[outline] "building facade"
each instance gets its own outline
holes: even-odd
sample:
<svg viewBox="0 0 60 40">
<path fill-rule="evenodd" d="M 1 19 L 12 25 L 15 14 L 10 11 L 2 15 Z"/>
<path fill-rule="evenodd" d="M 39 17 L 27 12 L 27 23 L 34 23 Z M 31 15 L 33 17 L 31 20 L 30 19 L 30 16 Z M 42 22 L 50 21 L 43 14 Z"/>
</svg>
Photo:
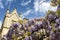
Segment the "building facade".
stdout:
<svg viewBox="0 0 60 40">
<path fill-rule="evenodd" d="M 6 32 L 8 32 L 11 25 L 12 25 L 13 21 L 15 22 L 21 20 L 22 20 L 18 15 L 17 11 L 16 10 L 15 8 L 10 14 L 10 11 L 8 9 L 4 18 L 4 20 L 2 26 L 1 33 L 1 37 L 2 37 L 8 33 Z"/>
</svg>

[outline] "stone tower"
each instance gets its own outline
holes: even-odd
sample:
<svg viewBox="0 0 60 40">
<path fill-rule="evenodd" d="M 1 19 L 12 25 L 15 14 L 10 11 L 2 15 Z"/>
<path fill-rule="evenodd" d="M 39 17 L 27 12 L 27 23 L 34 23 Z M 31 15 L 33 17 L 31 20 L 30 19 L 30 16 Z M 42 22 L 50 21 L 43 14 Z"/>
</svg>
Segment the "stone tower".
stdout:
<svg viewBox="0 0 60 40">
<path fill-rule="evenodd" d="M 5 16 L 2 26 L 1 38 L 2 37 L 8 33 L 6 32 L 8 32 L 10 27 L 14 20 L 15 21 L 22 20 L 18 15 L 17 11 L 16 10 L 15 8 L 10 14 L 10 11 L 8 9 Z"/>
</svg>

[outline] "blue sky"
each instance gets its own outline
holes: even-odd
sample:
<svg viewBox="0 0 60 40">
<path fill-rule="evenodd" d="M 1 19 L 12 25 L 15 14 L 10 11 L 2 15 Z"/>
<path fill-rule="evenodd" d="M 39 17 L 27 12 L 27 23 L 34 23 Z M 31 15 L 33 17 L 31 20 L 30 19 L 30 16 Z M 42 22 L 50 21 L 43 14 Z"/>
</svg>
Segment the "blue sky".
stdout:
<svg viewBox="0 0 60 40">
<path fill-rule="evenodd" d="M 36 18 L 45 17 L 46 16 L 46 12 L 49 10 L 56 11 L 56 8 L 58 7 L 54 7 L 50 6 L 50 0 L 0 0 L 0 27 L 2 23 L 7 10 L 8 9 L 9 9 L 11 13 L 16 7 L 18 14 L 22 13 L 23 18 L 28 18 L 29 19 Z"/>
</svg>

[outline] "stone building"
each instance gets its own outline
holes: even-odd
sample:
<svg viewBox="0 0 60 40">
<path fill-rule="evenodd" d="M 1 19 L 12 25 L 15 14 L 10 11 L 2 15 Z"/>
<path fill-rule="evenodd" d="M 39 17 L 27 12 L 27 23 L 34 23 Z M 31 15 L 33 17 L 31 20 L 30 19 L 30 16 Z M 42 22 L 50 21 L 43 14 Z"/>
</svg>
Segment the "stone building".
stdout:
<svg viewBox="0 0 60 40">
<path fill-rule="evenodd" d="M 15 8 L 10 14 L 10 11 L 8 9 L 4 18 L 4 20 L 2 24 L 1 34 L 1 38 L 2 37 L 8 33 L 6 32 L 8 32 L 10 27 L 12 24 L 12 23 L 23 19 L 19 17 L 17 12 Z"/>
</svg>

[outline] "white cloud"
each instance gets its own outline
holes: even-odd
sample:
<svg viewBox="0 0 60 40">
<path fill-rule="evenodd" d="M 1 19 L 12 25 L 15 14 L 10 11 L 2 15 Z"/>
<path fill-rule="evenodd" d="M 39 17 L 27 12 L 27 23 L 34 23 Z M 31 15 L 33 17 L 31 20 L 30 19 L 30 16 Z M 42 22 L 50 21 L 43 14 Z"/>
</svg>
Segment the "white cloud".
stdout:
<svg viewBox="0 0 60 40">
<path fill-rule="evenodd" d="M 40 3 L 40 4 L 46 1 L 44 0 L 40 0 Z M 35 0 L 35 1 L 36 1 L 37 0 Z M 39 0 L 38 0 L 38 1 L 39 1 Z"/>
<path fill-rule="evenodd" d="M 0 8 L 4 8 L 3 4 L 0 2 Z"/>
<path fill-rule="evenodd" d="M 31 9 L 27 10 L 25 13 L 24 11 L 23 18 L 28 15 L 31 14 L 29 13 L 33 11 Z"/>
<path fill-rule="evenodd" d="M 28 9 L 28 10 L 23 13 L 25 14 L 22 14 L 22 18 L 24 18 L 30 14 L 31 12 L 32 14 L 32 10 L 30 9 Z"/>
<path fill-rule="evenodd" d="M 6 4 L 7 6 L 7 4 L 12 2 L 14 0 L 6 0 L 5 6 Z"/>
<path fill-rule="evenodd" d="M 16 2 L 16 0 L 7 0 L 5 1 L 12 2 L 12 1 Z"/>
<path fill-rule="evenodd" d="M 14 1 L 12 0 L 6 0 L 9 1 Z"/>
<path fill-rule="evenodd" d="M 46 16 L 46 12 L 49 10 L 56 11 L 57 7 L 52 7 L 50 4 L 50 2 L 46 2 L 45 0 L 36 0 L 32 3 L 34 4 L 33 9 L 28 9 L 26 10 L 28 11 L 24 12 L 23 17 L 25 17 L 29 15 L 30 14 L 39 15 L 40 15 L 39 18 L 41 17 L 45 17 Z M 40 13 L 41 14 L 39 14 L 39 13 Z M 36 17 L 36 16 L 35 15 L 35 17 Z M 31 16 L 31 18 L 32 18 L 32 17 Z"/>
<path fill-rule="evenodd" d="M 0 21 L 0 28 L 1 30 L 2 22 L 2 21 Z"/>
<path fill-rule="evenodd" d="M 0 0 L 0 8 L 4 8 L 3 3 L 2 5 L 2 0 Z"/>
<path fill-rule="evenodd" d="M 7 5 L 9 3 L 8 7 L 10 9 L 11 4 L 14 0 L 6 0 L 6 2 L 5 5 Z M 15 1 L 16 1 L 16 0 Z"/>
<path fill-rule="evenodd" d="M 30 0 L 26 2 L 22 1 L 21 5 L 24 6 L 29 5 L 27 4 L 31 3 L 31 0 Z"/>
<path fill-rule="evenodd" d="M 34 3 L 34 7 L 32 7 L 36 10 L 34 11 L 44 12 L 44 13 L 48 11 L 49 10 L 56 11 L 57 7 L 52 7 L 50 4 L 50 2 L 41 1 L 39 0 L 35 0 Z"/>
<path fill-rule="evenodd" d="M 2 2 L 2 0 L 0 0 L 0 8 L 4 8 L 4 6 Z M 6 1 L 5 5 L 9 4 L 7 3 L 14 1 L 12 0 L 6 0 Z"/>
</svg>

